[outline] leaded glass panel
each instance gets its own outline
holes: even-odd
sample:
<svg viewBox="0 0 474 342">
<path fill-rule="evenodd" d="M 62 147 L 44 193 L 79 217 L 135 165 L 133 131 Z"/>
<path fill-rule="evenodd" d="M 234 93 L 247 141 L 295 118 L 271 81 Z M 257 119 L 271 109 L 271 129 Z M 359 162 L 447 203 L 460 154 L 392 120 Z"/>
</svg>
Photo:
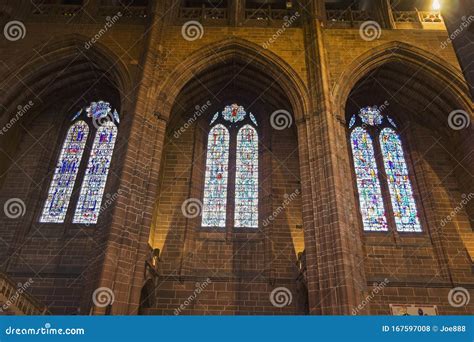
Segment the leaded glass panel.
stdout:
<svg viewBox="0 0 474 342">
<path fill-rule="evenodd" d="M 372 140 L 367 131 L 360 127 L 356 127 L 351 134 L 351 143 L 359 197 L 360 207 L 364 230 L 367 231 L 387 231 L 388 227 L 384 208 L 377 168 Z"/>
<path fill-rule="evenodd" d="M 258 227 L 258 135 L 255 129 L 249 125 L 245 125 L 239 131 L 237 137 L 236 179 L 235 198 L 234 225 L 237 227 Z"/>
<path fill-rule="evenodd" d="M 207 227 L 225 227 L 226 219 L 227 182 L 228 174 L 229 144 L 229 132 L 225 126 L 218 124 L 211 129 L 208 135 L 207 152 L 205 178 L 205 184 L 203 201 L 202 220 L 202 226 Z"/>
<path fill-rule="evenodd" d="M 40 222 L 47 223 L 60 223 L 64 222 L 68 207 L 81 161 L 89 131 L 88 125 L 83 121 L 78 121 L 70 127 L 62 147 L 60 155 L 49 189 L 47 198 L 40 218 Z"/>
<path fill-rule="evenodd" d="M 400 138 L 392 128 L 384 128 L 380 134 L 380 144 L 383 156 L 385 170 L 387 178 L 396 225 L 398 231 L 407 232 L 418 232 L 422 231 L 419 219 L 411 185 L 408 174 L 408 169 L 406 163 Z"/>
<path fill-rule="evenodd" d="M 74 223 L 96 224 L 101 210 L 101 204 L 112 157 L 117 134 L 117 128 L 113 122 L 107 122 L 100 126 L 97 130 L 82 185 L 73 220 Z"/>
</svg>

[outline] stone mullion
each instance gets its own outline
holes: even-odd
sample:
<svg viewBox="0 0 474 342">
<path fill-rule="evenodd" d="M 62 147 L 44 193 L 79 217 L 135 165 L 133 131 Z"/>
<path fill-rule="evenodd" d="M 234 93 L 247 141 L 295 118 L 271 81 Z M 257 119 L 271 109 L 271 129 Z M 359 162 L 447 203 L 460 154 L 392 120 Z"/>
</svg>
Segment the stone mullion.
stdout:
<svg viewBox="0 0 474 342">
<path fill-rule="evenodd" d="M 142 60 L 143 69 L 137 95 L 129 138 L 128 148 L 125 153 L 120 188 L 123 192 L 118 196 L 115 214 L 108 233 L 108 240 L 98 287 L 108 287 L 114 292 L 115 300 L 112 309 L 112 314 L 132 314 L 138 312 L 140 291 L 143 280 L 144 263 L 146 259 L 148 248 L 147 244 L 149 231 L 151 225 L 154 203 L 157 193 L 158 175 L 163 147 L 166 125 L 165 118 L 158 113 L 153 113 L 154 99 L 149 97 L 149 91 L 161 78 L 156 75 L 159 71 L 155 66 L 160 54 L 158 50 L 162 29 L 162 19 L 159 4 L 156 4 Z M 94 307 L 93 314 L 103 314 L 107 312 L 105 308 Z"/>
</svg>

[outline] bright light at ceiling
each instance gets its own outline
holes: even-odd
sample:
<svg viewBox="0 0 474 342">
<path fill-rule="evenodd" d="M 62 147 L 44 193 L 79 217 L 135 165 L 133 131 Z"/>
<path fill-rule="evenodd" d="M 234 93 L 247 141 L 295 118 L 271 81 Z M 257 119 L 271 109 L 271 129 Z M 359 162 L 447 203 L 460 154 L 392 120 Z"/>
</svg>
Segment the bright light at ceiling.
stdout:
<svg viewBox="0 0 474 342">
<path fill-rule="evenodd" d="M 439 0 L 433 0 L 432 5 L 432 9 L 435 10 L 440 10 L 441 6 Z"/>
</svg>

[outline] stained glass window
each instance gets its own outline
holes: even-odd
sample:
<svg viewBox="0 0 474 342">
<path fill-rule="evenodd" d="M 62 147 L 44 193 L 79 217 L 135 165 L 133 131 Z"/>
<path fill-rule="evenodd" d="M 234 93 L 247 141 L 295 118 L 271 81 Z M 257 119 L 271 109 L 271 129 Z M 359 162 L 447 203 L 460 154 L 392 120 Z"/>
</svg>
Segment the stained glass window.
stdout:
<svg viewBox="0 0 474 342">
<path fill-rule="evenodd" d="M 396 128 L 397 127 L 395 123 L 391 117 L 388 116 L 386 117 L 389 122 L 392 126 Z"/>
<path fill-rule="evenodd" d="M 380 144 L 383 156 L 385 170 L 389 187 L 390 194 L 397 230 L 404 232 L 418 232 L 422 231 L 418 216 L 417 210 L 410 181 L 408 175 L 408 171 L 400 139 L 394 130 L 390 128 L 384 128 L 380 134 Z"/>
<path fill-rule="evenodd" d="M 88 108 L 86 110 L 88 117 L 91 117 L 95 119 L 99 119 L 107 117 L 111 112 L 112 110 L 110 106 L 110 103 L 103 101 L 100 101 L 96 102 L 92 102 Z"/>
<path fill-rule="evenodd" d="M 219 115 L 219 112 L 216 112 L 211 120 L 210 124 L 212 125 L 217 119 Z"/>
<path fill-rule="evenodd" d="M 353 115 L 350 120 L 349 124 L 349 128 L 353 128 L 351 127 L 354 126 L 356 119 L 356 117 L 357 116 Z"/>
<path fill-rule="evenodd" d="M 382 116 L 379 109 L 375 106 L 373 107 L 366 107 L 361 109 L 359 113 L 359 115 L 363 123 L 373 126 L 376 125 L 380 125 L 382 121 Z"/>
<path fill-rule="evenodd" d="M 235 123 L 236 122 L 241 121 L 245 118 L 246 114 L 246 113 L 243 107 L 236 104 L 231 104 L 233 105 L 227 106 L 225 107 L 223 112 L 222 113 L 224 119 L 231 122 Z"/>
<path fill-rule="evenodd" d="M 83 223 L 92 224 L 96 223 L 101 209 L 101 204 L 112 156 L 117 134 L 117 128 L 114 123 L 109 121 L 100 126 L 97 130 L 83 181 L 73 220 L 73 223 Z"/>
<path fill-rule="evenodd" d="M 351 134 L 351 142 L 357 185 L 359 196 L 360 207 L 364 230 L 369 231 L 387 231 L 388 227 L 381 193 L 381 189 L 378 177 L 377 167 L 372 140 L 367 131 L 360 127 L 356 127 Z"/>
<path fill-rule="evenodd" d="M 202 222 L 202 226 L 207 227 L 225 227 L 226 217 L 227 184 L 228 172 L 229 146 L 229 133 L 226 127 L 220 124 L 216 124 L 210 131 L 208 135 L 207 152 L 204 195 L 203 199 Z"/>
<path fill-rule="evenodd" d="M 255 129 L 249 125 L 245 125 L 239 131 L 237 137 L 236 177 L 234 223 L 235 227 L 258 227 L 258 135 Z"/>
<path fill-rule="evenodd" d="M 255 116 L 251 113 L 249 113 L 249 116 L 252 122 L 257 126 L 258 126 Z"/>
<path fill-rule="evenodd" d="M 49 189 L 47 198 L 40 218 L 40 222 L 47 223 L 60 223 L 64 222 L 70 199 L 84 150 L 89 130 L 88 125 L 83 121 L 78 121 L 70 127 L 62 147 L 59 159 Z"/>
</svg>

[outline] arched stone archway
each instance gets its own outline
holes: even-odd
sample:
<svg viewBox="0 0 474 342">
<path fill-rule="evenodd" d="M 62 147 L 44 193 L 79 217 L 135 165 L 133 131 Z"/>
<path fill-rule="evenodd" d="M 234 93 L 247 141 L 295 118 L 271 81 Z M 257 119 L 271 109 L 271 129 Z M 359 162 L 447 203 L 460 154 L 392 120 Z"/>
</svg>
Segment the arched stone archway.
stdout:
<svg viewBox="0 0 474 342">
<path fill-rule="evenodd" d="M 413 67 L 422 72 L 434 81 L 438 83 L 443 83 L 448 92 L 451 99 L 457 101 L 465 110 L 472 110 L 472 103 L 469 98 L 467 86 L 461 72 L 445 61 L 429 52 L 402 42 L 394 41 L 369 50 L 365 53 L 354 60 L 342 73 L 337 80 L 331 92 L 334 106 L 338 111 L 344 110 L 347 98 L 358 81 L 376 69 L 385 64 L 395 62 Z"/>
<path fill-rule="evenodd" d="M 167 118 L 170 116 L 173 101 L 187 82 L 217 62 L 223 64 L 229 63 L 233 61 L 239 61 L 245 65 L 252 65 L 259 70 L 273 79 L 283 90 L 288 97 L 294 112 L 295 119 L 299 120 L 311 111 L 308 91 L 305 84 L 297 73 L 284 61 L 273 53 L 254 43 L 236 37 L 232 37 L 199 49 L 176 67 L 159 87 L 156 91 L 157 97 L 159 104 L 156 109 L 160 114 Z"/>
<path fill-rule="evenodd" d="M 2 151 L 0 163 L 3 183 L 0 182 L 0 195 L 2 202 L 14 195 L 22 200 L 28 209 L 22 218 L 15 221 L 2 219 L 1 228 L 2 239 L 9 242 L 9 248 L 4 248 L 3 269 L 14 276 L 23 272 L 48 272 L 52 274 L 39 278 L 31 288 L 33 294 L 47 283 L 49 293 L 42 293 L 44 302 L 55 313 L 75 313 L 81 302 L 81 295 L 97 276 L 98 270 L 96 262 L 102 254 L 101 248 L 89 248 L 94 244 L 99 243 L 109 223 L 111 212 L 114 208 L 110 207 L 99 222 L 89 233 L 90 240 L 84 235 L 72 233 L 80 229 L 69 222 L 62 224 L 59 230 L 55 224 L 39 224 L 39 217 L 67 130 L 75 113 L 93 101 L 103 100 L 111 103 L 120 113 L 125 122 L 129 121 L 125 114 L 131 105 L 126 97 L 132 83 L 127 69 L 116 55 L 99 43 L 87 50 L 84 46 L 86 38 L 79 35 L 73 35 L 54 38 L 47 42 L 38 44 L 36 52 L 20 57 L 9 67 L 17 70 L 4 77 L 1 99 L 2 104 L 0 120 L 2 129 L 0 144 Z M 108 178 L 105 193 L 114 192 L 118 185 L 122 161 L 120 156 L 127 140 L 127 128 L 120 132 L 111 165 L 112 173 Z M 64 294 L 65 301 L 60 305 L 52 300 L 56 287 L 66 288 L 65 283 L 75 275 L 82 275 Z M 73 267 L 67 267 L 68 260 L 75 252 L 78 256 L 78 260 Z M 45 247 L 32 254 L 29 246 L 37 244 Z M 79 186 L 83 178 L 80 174 L 75 184 Z M 77 246 L 68 249 L 68 243 Z M 48 236 L 46 243 L 41 236 Z M 76 203 L 70 203 L 70 208 Z M 90 282 L 84 280 L 89 277 Z"/>
<path fill-rule="evenodd" d="M 473 188 L 472 178 L 466 170 L 471 170 L 473 166 L 469 156 L 472 150 L 472 126 L 454 130 L 449 121 L 451 112 L 462 111 L 466 121 L 472 120 L 472 104 L 469 99 L 468 89 L 458 70 L 430 53 L 403 43 L 393 42 L 368 51 L 357 59 L 342 73 L 332 91 L 332 97 L 335 113 L 342 121 L 336 129 L 341 162 L 339 170 L 345 191 L 344 200 L 348 207 L 347 214 L 353 223 L 351 230 L 361 237 L 364 253 L 364 270 L 368 283 L 365 293 L 370 292 L 370 286 L 384 270 L 397 269 L 397 279 L 388 278 L 390 288 L 403 288 L 403 279 L 410 279 L 411 266 L 409 259 L 425 258 L 423 269 L 418 271 L 417 277 L 412 286 L 423 288 L 427 285 L 423 279 L 436 279 L 440 284 L 439 296 L 463 281 L 462 272 L 469 272 L 470 263 L 467 252 L 455 257 L 456 264 L 450 256 L 449 248 L 467 251 L 473 240 L 468 216 L 472 216 L 472 206 L 466 203 L 457 223 L 440 225 L 445 215 L 462 200 L 462 192 Z M 390 237 L 374 236 L 363 231 L 358 212 L 357 190 L 351 162 L 351 151 L 347 129 L 350 118 L 363 106 L 381 106 L 383 111 L 396 119 L 400 136 L 404 145 L 410 175 L 424 227 L 423 233 L 411 235 L 412 241 L 405 235 L 395 231 Z M 373 305 L 386 305 L 383 299 L 376 298 Z M 376 255 L 386 255 L 391 261 L 377 259 Z M 366 310 L 375 310 L 369 305 Z M 384 312 L 388 312 L 387 305 Z"/>
<path fill-rule="evenodd" d="M 256 300 L 262 313 L 305 313 L 304 301 L 296 301 L 297 285 L 295 278 L 297 257 L 304 249 L 302 218 L 298 137 L 295 122 L 302 120 L 308 108 L 308 100 L 304 84 L 296 73 L 277 57 L 242 39 L 229 39 L 201 49 L 179 65 L 170 75 L 161 87 L 158 109 L 168 123 L 164 142 L 160 183 L 150 240 L 153 248 L 159 248 L 165 261 L 160 265 L 163 275 L 156 294 L 158 306 L 150 312 L 165 314 L 174 313 L 169 309 L 164 309 L 164 303 L 171 301 L 178 308 L 196 281 L 203 283 L 208 276 L 212 283 L 207 290 L 209 297 L 224 296 L 207 311 L 205 306 L 194 302 L 185 309 L 192 313 L 250 314 L 253 309 L 246 302 L 252 287 L 260 287 Z M 255 114 L 260 145 L 259 150 L 259 228 L 241 231 L 234 227 L 227 227 L 222 231 L 207 230 L 200 227 L 200 217 L 186 219 L 180 208 L 187 199 L 201 200 L 203 195 L 207 132 L 213 115 L 233 103 L 242 104 L 247 112 Z M 295 297 L 294 302 L 283 310 L 276 310 L 269 298 L 273 287 L 287 286 Z M 278 130 L 271 125 L 271 113 L 281 109 L 294 114 L 287 118 L 290 122 L 287 130 Z M 264 226 L 263 221 L 286 200 L 285 194 L 292 197 L 291 210 L 282 212 Z M 232 138 L 236 132 L 231 133 L 229 169 L 235 168 L 235 152 L 232 148 Z M 229 176 L 229 203 L 232 203 L 233 177 Z M 174 298 L 170 296 L 170 287 L 176 290 Z M 197 107 L 206 107 L 204 112 L 197 111 Z M 179 283 L 171 275 L 179 276 Z M 229 288 L 223 294 L 223 287 Z M 289 165 L 283 166 L 283 160 Z"/>
</svg>

